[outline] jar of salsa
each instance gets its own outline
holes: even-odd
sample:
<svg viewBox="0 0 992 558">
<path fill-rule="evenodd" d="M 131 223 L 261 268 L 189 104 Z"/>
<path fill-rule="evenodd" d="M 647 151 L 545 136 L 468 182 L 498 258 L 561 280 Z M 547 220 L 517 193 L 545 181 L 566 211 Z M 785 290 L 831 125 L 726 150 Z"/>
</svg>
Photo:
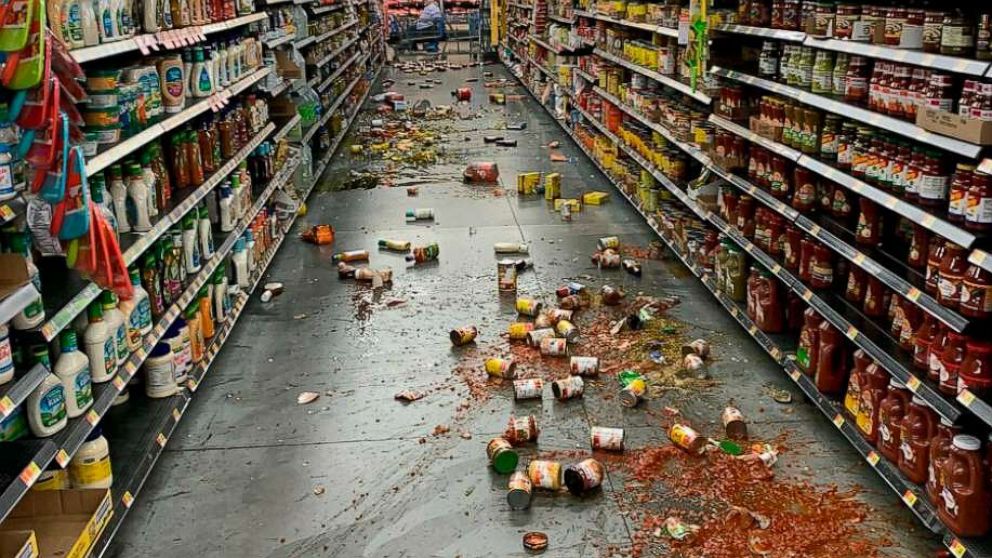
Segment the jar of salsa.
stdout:
<svg viewBox="0 0 992 558">
<path fill-rule="evenodd" d="M 937 302 L 947 307 L 956 309 L 959 305 L 964 276 L 968 266 L 966 249 L 956 244 L 947 241 L 938 274 Z"/>
<path fill-rule="evenodd" d="M 771 0 L 770 21 L 770 27 L 777 29 L 784 29 L 784 0 Z M 760 4 L 765 2 L 756 2 Z"/>
<path fill-rule="evenodd" d="M 975 166 L 967 163 L 958 163 L 952 176 L 948 194 L 949 201 L 948 208 L 948 220 L 955 222 L 962 222 L 965 218 L 966 197 L 972 182 L 971 178 L 975 170 Z"/>
<path fill-rule="evenodd" d="M 931 238 L 927 257 L 925 277 L 925 291 L 930 294 L 936 296 L 938 293 L 938 284 L 940 267 L 945 251 L 945 243 L 942 238 L 935 236 Z"/>
<path fill-rule="evenodd" d="M 948 331 L 943 351 L 939 356 L 940 369 L 939 372 L 939 388 L 941 392 L 948 394 L 956 395 L 957 391 L 959 372 L 965 356 L 965 344 L 967 339 L 965 335 L 952 331 Z"/>
<path fill-rule="evenodd" d="M 868 367 L 872 362 L 872 360 L 863 349 L 858 348 L 853 354 L 853 361 L 854 365 L 850 372 L 849 377 L 847 390 L 844 400 L 844 408 L 851 417 L 856 420 L 858 415 L 860 396 L 863 388 L 867 385 L 866 372 Z"/>
<path fill-rule="evenodd" d="M 850 57 L 850 60 L 845 78 L 845 84 L 844 101 L 853 104 L 864 104 L 867 99 L 868 91 L 868 64 L 865 57 L 855 55 Z"/>
<path fill-rule="evenodd" d="M 935 149 L 926 149 L 925 154 L 924 165 L 917 189 L 917 202 L 920 206 L 942 209 L 947 202 L 949 178 L 946 171 L 944 159 L 941 153 Z"/>
<path fill-rule="evenodd" d="M 860 19 L 861 11 L 861 5 L 850 3 L 837 4 L 836 11 L 834 33 L 834 37 L 838 39 L 849 39 L 851 35 L 853 24 Z"/>
<path fill-rule="evenodd" d="M 927 375 L 930 380 L 939 381 L 941 370 L 940 356 L 946 348 L 948 328 L 942 324 L 938 324 L 936 331 L 928 349 L 927 356 L 927 360 L 928 366 Z"/>
<path fill-rule="evenodd" d="M 725 282 L 726 286 L 726 293 L 728 297 L 735 301 L 741 302 L 746 300 L 746 255 L 734 245 L 731 243 L 727 243 L 726 276 Z"/>
<path fill-rule="evenodd" d="M 946 13 L 939 10 L 926 10 L 924 18 L 922 45 L 924 52 L 933 53 L 939 53 L 941 49 L 942 26 Z"/>
<path fill-rule="evenodd" d="M 905 49 L 921 49 L 923 46 L 923 30 L 926 14 L 924 9 L 917 7 L 911 7 L 906 10 L 906 19 L 902 31 L 898 47 Z"/>
<path fill-rule="evenodd" d="M 802 11 L 800 5 L 800 0 L 783 0 L 782 25 L 782 29 L 793 30 L 799 30 L 801 26 Z"/>
<path fill-rule="evenodd" d="M 770 191 L 775 198 L 782 199 L 787 199 L 790 192 L 788 161 L 784 158 L 773 154 L 771 162 L 772 169 L 769 183 Z"/>
<path fill-rule="evenodd" d="M 940 50 L 941 54 L 952 56 L 968 56 L 973 53 L 975 42 L 975 30 L 970 19 L 961 12 L 957 11 L 953 13 L 947 13 L 942 21 Z"/>
<path fill-rule="evenodd" d="M 757 320 L 758 293 L 759 277 L 759 272 L 757 266 L 751 265 L 749 274 L 746 285 L 746 314 L 749 319 L 753 321 Z"/>
<path fill-rule="evenodd" d="M 937 507 L 939 519 L 956 535 L 962 537 L 976 537 L 984 535 L 989 531 L 992 511 L 992 500 L 988 480 L 988 470 L 982 461 L 980 440 L 973 436 L 961 434 L 954 437 L 950 451 L 938 474 L 944 480 L 940 503 Z"/>
<path fill-rule="evenodd" d="M 829 248 L 820 243 L 816 243 L 812 254 L 812 258 L 810 262 L 810 273 L 809 286 L 813 289 L 819 289 L 832 287 L 834 276 L 833 255 Z"/>
<path fill-rule="evenodd" d="M 939 324 L 935 318 L 929 314 L 925 314 L 921 323 L 917 329 L 914 337 L 913 364 L 915 368 L 925 371 L 929 371 L 929 349 L 937 334 L 939 329 Z"/>
<path fill-rule="evenodd" d="M 800 254 L 798 271 L 799 279 L 808 284 L 811 280 L 811 264 L 813 259 L 816 243 L 807 237 L 803 237 L 800 242 Z"/>
<path fill-rule="evenodd" d="M 850 267 L 845 290 L 845 299 L 857 305 L 861 305 L 864 299 L 867 284 L 868 276 L 866 271 L 859 267 Z"/>
<path fill-rule="evenodd" d="M 867 383 L 862 385 L 856 419 L 857 426 L 868 442 L 873 445 L 877 444 L 878 437 L 879 413 L 881 401 L 885 397 L 890 378 L 888 373 L 876 362 L 872 362 L 867 367 L 863 377 Z"/>
<path fill-rule="evenodd" d="M 755 214 L 756 206 L 754 198 L 750 195 L 742 194 L 739 199 L 736 214 L 736 228 L 741 231 L 742 235 L 746 238 L 751 239 L 754 237 L 755 225 Z"/>
<path fill-rule="evenodd" d="M 815 373 L 818 361 L 819 347 L 819 329 L 824 320 L 813 308 L 807 308 L 803 313 L 803 325 L 800 331 L 798 345 L 796 353 L 796 363 L 806 372 L 811 376 Z"/>
<path fill-rule="evenodd" d="M 782 246 L 782 252 L 786 269 L 795 271 L 799 268 L 801 252 L 802 231 L 791 222 L 785 226 L 784 240 Z"/>
<path fill-rule="evenodd" d="M 976 172 L 972 177 L 970 186 L 967 192 L 965 204 L 965 227 L 970 230 L 985 232 L 992 230 L 992 177 L 984 173 Z"/>
<path fill-rule="evenodd" d="M 888 304 L 888 293 L 886 288 L 876 276 L 869 275 L 864 297 L 863 311 L 867 316 L 875 318 L 881 317 L 885 315 Z"/>
<path fill-rule="evenodd" d="M 906 22 L 907 13 L 906 8 L 892 6 L 888 8 L 885 13 L 884 32 L 884 44 L 890 46 L 899 46 L 902 37 L 903 27 Z"/>
<path fill-rule="evenodd" d="M 905 411 L 910 399 L 910 392 L 903 383 L 893 378 L 890 382 L 885 397 L 879 404 L 878 431 L 878 441 L 876 446 L 881 454 L 892 463 L 898 463 L 901 443 L 901 424 Z"/>
<path fill-rule="evenodd" d="M 791 201 L 791 206 L 801 213 L 807 213 L 812 211 L 816 205 L 816 188 L 814 174 L 804 167 L 796 166 L 793 172 L 793 178 L 794 192 Z"/>
<path fill-rule="evenodd" d="M 960 292 L 959 312 L 963 315 L 975 319 L 984 320 L 992 318 L 992 274 L 978 265 L 970 264 L 965 273 Z"/>
<path fill-rule="evenodd" d="M 908 300 L 900 298 L 900 307 L 903 314 L 903 318 L 900 329 L 897 334 L 898 342 L 901 349 L 908 351 L 912 351 L 915 343 L 915 334 L 920 324 L 924 312 L 916 305 Z"/>
<path fill-rule="evenodd" d="M 921 484 L 926 481 L 929 464 L 930 442 L 935 435 L 937 419 L 935 414 L 921 397 L 913 395 L 907 407 L 902 423 L 900 453 L 898 463 L 898 467 L 911 483 Z"/>
<path fill-rule="evenodd" d="M 926 267 L 929 242 L 929 234 L 926 228 L 915 223 L 912 225 L 913 231 L 907 256 L 907 264 L 914 269 L 922 269 Z"/>
<path fill-rule="evenodd" d="M 961 433 L 961 427 L 955 425 L 941 416 L 936 428 L 936 433 L 931 443 L 927 480 L 925 484 L 926 493 L 932 503 L 940 505 L 942 487 L 941 476 L 938 474 L 950 451 L 954 436 Z"/>
<path fill-rule="evenodd" d="M 853 215 L 853 206 L 850 199 L 852 194 L 842 187 L 835 187 L 833 191 L 833 196 L 830 213 L 840 220 L 846 221 Z"/>
<path fill-rule="evenodd" d="M 846 378 L 848 354 L 846 339 L 841 332 L 824 320 L 818 328 L 819 339 L 816 371 L 814 375 L 814 383 L 820 392 L 827 395 L 835 395 L 842 392 L 846 384 Z"/>
<path fill-rule="evenodd" d="M 765 269 L 761 269 L 758 273 L 758 280 L 755 288 L 756 300 L 754 324 L 763 332 L 772 334 L 784 332 L 785 322 L 784 308 L 782 304 L 782 286 L 775 276 Z"/>
<path fill-rule="evenodd" d="M 954 101 L 953 80 L 950 75 L 941 73 L 931 73 L 928 84 L 924 94 L 926 106 L 932 109 L 947 112 L 952 112 Z"/>
<path fill-rule="evenodd" d="M 768 250 L 770 255 L 777 258 L 783 255 L 785 241 L 785 220 L 780 216 L 771 212 L 766 220 L 766 225 L 768 241 Z"/>
<path fill-rule="evenodd" d="M 882 220 L 881 212 L 878 205 L 865 197 L 861 197 L 859 201 L 860 212 L 856 229 L 856 242 L 861 245 L 870 246 L 876 246 L 881 242 Z"/>
<path fill-rule="evenodd" d="M 983 399 L 992 392 L 992 342 L 976 340 L 969 340 L 966 344 L 966 354 L 959 371 L 958 393 L 966 389 Z"/>
</svg>

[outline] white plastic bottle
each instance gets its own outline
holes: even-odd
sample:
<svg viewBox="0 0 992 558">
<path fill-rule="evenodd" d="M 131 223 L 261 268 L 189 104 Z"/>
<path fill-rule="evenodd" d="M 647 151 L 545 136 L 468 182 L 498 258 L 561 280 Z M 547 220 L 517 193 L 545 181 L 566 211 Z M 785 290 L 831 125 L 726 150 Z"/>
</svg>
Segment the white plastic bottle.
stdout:
<svg viewBox="0 0 992 558">
<path fill-rule="evenodd" d="M 115 294 L 111 291 L 104 291 L 102 298 L 104 317 L 106 323 L 114 338 L 117 358 L 117 364 L 118 368 L 126 362 L 130 355 L 131 351 L 128 344 L 127 328 L 125 315 L 118 307 L 118 300 Z"/>
<path fill-rule="evenodd" d="M 198 273 L 201 267 L 201 262 L 199 245 L 197 241 L 197 231 L 195 217 L 190 213 L 183 217 L 182 224 L 183 229 L 182 238 L 184 257 L 184 262 L 187 273 L 192 274 Z"/>
<path fill-rule="evenodd" d="M 248 275 L 250 276 L 254 274 L 255 266 L 255 259 L 254 254 L 255 246 L 254 233 L 250 230 L 246 230 L 244 234 L 246 240 L 245 247 L 247 265 Z"/>
<path fill-rule="evenodd" d="M 119 232 L 124 233 L 132 231 L 128 218 L 127 209 L 127 200 L 128 196 L 127 187 L 123 179 L 122 172 L 120 165 L 112 165 L 110 168 L 110 181 L 108 187 L 113 205 L 113 209 L 117 220 Z"/>
<path fill-rule="evenodd" d="M 178 316 L 176 320 L 163 337 L 163 342 L 169 345 L 172 351 L 174 380 L 178 386 L 185 382 L 192 367 L 192 362 L 191 345 L 188 327 L 185 320 Z"/>
<path fill-rule="evenodd" d="M 45 313 L 43 301 L 40 295 L 24 308 L 21 312 L 14 316 L 11 324 L 15 330 L 28 330 L 39 326 L 45 319 Z M 28 244 L 28 235 L 24 233 L 13 233 L 10 238 L 10 246 L 13 253 L 20 254 L 25 257 L 29 279 L 37 291 L 41 294 L 42 288 L 39 271 L 33 262 Z"/>
<path fill-rule="evenodd" d="M 117 371 L 117 355 L 115 333 L 104 320 L 102 302 L 93 302 L 89 308 L 89 323 L 84 334 L 84 343 L 90 366 L 93 383 L 103 383 L 112 380 Z"/>
<path fill-rule="evenodd" d="M 143 15 L 143 28 L 146 33 L 155 33 L 161 30 L 159 20 L 161 9 L 161 2 L 158 0 L 143 0 L 143 7 L 142 11 Z"/>
<path fill-rule="evenodd" d="M 178 391 L 173 368 L 173 355 L 171 347 L 166 343 L 157 343 L 143 365 L 145 372 L 145 387 L 146 395 L 150 398 L 162 398 L 174 395 Z"/>
<path fill-rule="evenodd" d="M 198 219 L 197 224 L 199 245 L 201 258 L 205 261 L 211 258 L 214 253 L 214 248 L 212 228 L 206 204 L 201 204 L 198 210 Z"/>
<path fill-rule="evenodd" d="M 9 329 L 7 323 L 0 323 L 0 385 L 10 382 L 14 377 L 14 370 L 11 345 L 9 338 Z"/>
<path fill-rule="evenodd" d="M 60 380 L 64 389 L 64 399 L 68 418 L 74 418 L 80 416 L 93 404 L 90 361 L 78 348 L 76 332 L 70 328 L 62 330 L 60 337 L 61 354 L 55 364 L 54 373 Z"/>
<path fill-rule="evenodd" d="M 68 465 L 69 478 L 73 489 L 108 489 L 112 487 L 113 479 L 109 450 L 109 445 L 106 439 L 102 434 L 102 429 L 97 425 L 80 447 Z"/>
<path fill-rule="evenodd" d="M 192 96 L 198 98 L 209 97 L 214 91 L 209 65 L 205 61 L 204 52 L 201 47 L 195 47 L 194 51 L 190 77 L 190 85 Z"/>
<path fill-rule="evenodd" d="M 137 163 L 129 163 L 126 168 L 127 180 L 127 188 L 126 209 L 131 228 L 136 232 L 148 232 L 152 227 L 149 212 L 149 191 L 142 174 L 141 166 Z"/>
<path fill-rule="evenodd" d="M 32 433 L 37 437 L 46 437 L 51 436 L 62 430 L 67 425 L 67 415 L 65 393 L 65 389 L 61 380 L 56 375 L 49 373 L 28 397 L 26 404 L 27 408 L 28 422 Z"/>
<path fill-rule="evenodd" d="M 96 10 L 96 0 L 81 0 L 80 6 L 81 10 L 80 12 L 83 37 L 84 46 L 93 46 L 100 43 L 100 32 Z"/>
<path fill-rule="evenodd" d="M 247 257 L 245 245 L 245 238 L 242 236 L 236 241 L 231 258 L 233 264 L 236 281 L 239 287 L 246 288 L 250 285 L 250 281 L 247 264 Z"/>
<path fill-rule="evenodd" d="M 228 295 L 227 282 L 227 273 L 226 262 L 221 262 L 214 274 L 213 279 L 213 311 L 215 319 L 219 325 L 227 320 L 227 309 L 229 304 L 227 300 Z"/>
<path fill-rule="evenodd" d="M 123 312 L 127 318 L 128 344 L 132 351 L 141 346 L 144 336 L 152 330 L 152 321 L 149 295 L 141 284 L 140 271 L 136 268 L 132 268 L 130 272 L 133 294 L 131 300 L 122 301 Z"/>
<path fill-rule="evenodd" d="M 221 232 L 231 232 L 234 228 L 234 223 L 233 204 L 234 196 L 231 186 L 225 186 L 221 188 L 219 205 L 220 223 L 220 228 Z"/>
<path fill-rule="evenodd" d="M 230 208 L 232 223 L 232 227 L 241 220 L 242 212 L 241 204 L 242 186 L 240 175 L 240 173 L 235 172 L 230 177 L 231 191 L 232 195 Z"/>
<path fill-rule="evenodd" d="M 158 216 L 159 212 L 157 201 L 158 178 L 153 169 L 151 163 L 152 154 L 150 150 L 146 149 L 142 154 L 140 159 L 141 169 L 141 176 L 147 190 L 148 215 L 153 218 Z"/>
<path fill-rule="evenodd" d="M 218 85 L 221 87 L 226 87 L 230 85 L 230 77 L 228 73 L 228 60 L 229 52 L 226 43 L 222 42 L 221 41 L 218 56 L 217 73 Z"/>
</svg>

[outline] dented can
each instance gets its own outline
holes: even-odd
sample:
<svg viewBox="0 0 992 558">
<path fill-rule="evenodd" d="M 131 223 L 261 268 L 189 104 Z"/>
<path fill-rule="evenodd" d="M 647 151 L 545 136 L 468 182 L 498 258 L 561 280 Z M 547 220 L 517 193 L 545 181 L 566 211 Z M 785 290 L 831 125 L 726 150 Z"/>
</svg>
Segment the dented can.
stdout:
<svg viewBox="0 0 992 558">
<path fill-rule="evenodd" d="M 563 320 L 571 320 L 574 311 L 563 309 L 557 308 L 555 309 L 549 309 L 546 313 L 547 317 L 555 324 Z"/>
<path fill-rule="evenodd" d="M 512 445 L 518 446 L 528 442 L 536 442 L 539 435 L 536 418 L 532 415 L 523 417 L 519 417 L 511 416 L 506 430 L 504 436 Z"/>
<path fill-rule="evenodd" d="M 619 237 L 615 236 L 610 236 L 598 239 L 597 243 L 597 247 L 601 250 L 606 250 L 611 249 L 615 250 L 620 248 L 620 241 Z"/>
<path fill-rule="evenodd" d="M 497 472 L 504 473 L 509 473 L 515 470 L 519 459 L 519 455 L 508 440 L 502 437 L 496 437 L 489 441 L 486 449 L 488 458 L 491 465 Z"/>
<path fill-rule="evenodd" d="M 682 345 L 681 350 L 683 355 L 687 355 L 694 354 L 703 359 L 707 359 L 710 354 L 711 348 L 709 342 L 703 339 L 697 339 Z"/>
<path fill-rule="evenodd" d="M 484 367 L 489 376 L 508 379 L 512 378 L 514 373 L 516 364 L 512 359 L 494 358 L 490 358 L 485 361 Z"/>
<path fill-rule="evenodd" d="M 559 490 L 561 487 L 561 463 L 556 461 L 542 460 L 532 460 L 528 466 L 528 476 L 533 486 L 551 490 Z"/>
<path fill-rule="evenodd" d="M 620 392 L 619 398 L 622 405 L 629 408 L 635 407 L 641 400 L 646 390 L 646 383 L 643 378 L 636 378 L 627 383 Z"/>
<path fill-rule="evenodd" d="M 555 327 L 558 335 L 565 339 L 569 343 L 576 343 L 579 338 L 579 331 L 577 327 L 569 321 L 564 319 L 559 321 Z"/>
<path fill-rule="evenodd" d="M 619 268 L 621 264 L 621 259 L 619 254 L 612 250 L 605 250 L 593 256 L 593 263 L 595 263 L 601 268 L 608 269 Z"/>
<path fill-rule="evenodd" d="M 748 436 L 746 423 L 743 415 L 740 410 L 732 406 L 727 406 L 722 413 L 721 418 L 727 437 L 733 440 L 746 440 Z"/>
<path fill-rule="evenodd" d="M 578 463 L 569 465 L 565 469 L 563 475 L 564 483 L 570 492 L 575 495 L 580 495 L 601 486 L 604 475 L 604 468 L 602 464 L 593 458 L 588 458 Z"/>
<path fill-rule="evenodd" d="M 527 340 L 529 334 L 534 328 L 534 324 L 529 322 L 513 322 L 508 327 L 508 339 L 517 341 L 522 340 Z"/>
<path fill-rule="evenodd" d="M 599 360 L 597 357 L 581 356 L 573 356 L 570 360 L 570 370 L 573 375 L 582 376 L 596 376 L 599 372 Z"/>
<path fill-rule="evenodd" d="M 517 284 L 518 272 L 515 260 L 507 259 L 503 259 L 497 262 L 497 272 L 498 290 L 501 292 L 516 292 L 517 288 Z"/>
<path fill-rule="evenodd" d="M 537 399 L 542 398 L 543 386 L 543 380 L 539 378 L 522 379 L 514 380 L 514 396 L 516 400 L 533 399 Z"/>
<path fill-rule="evenodd" d="M 570 376 L 566 378 L 557 380 L 552 383 L 552 390 L 555 397 L 562 401 L 577 397 L 581 397 L 584 391 L 584 382 L 580 376 Z"/>
<path fill-rule="evenodd" d="M 677 423 L 674 423 L 668 433 L 671 441 L 677 446 L 693 454 L 701 455 L 705 449 L 707 440 L 691 427 Z"/>
<path fill-rule="evenodd" d="M 474 341 L 478 334 L 478 329 L 474 326 L 462 326 L 464 327 L 457 328 L 450 331 L 449 335 L 453 345 L 458 346 L 465 345 Z"/>
<path fill-rule="evenodd" d="M 538 316 L 543 305 L 537 300 L 530 298 L 518 297 L 516 300 L 516 311 L 521 315 L 532 317 Z"/>
<path fill-rule="evenodd" d="M 527 333 L 527 341 L 529 345 L 536 347 L 540 347 L 542 341 L 546 338 L 555 338 L 555 331 L 551 328 L 544 328 L 542 329 L 533 329 Z"/>
<path fill-rule="evenodd" d="M 530 506 L 533 486 L 528 474 L 522 471 L 516 471 L 510 477 L 508 482 L 507 501 L 511 509 L 516 510 L 526 509 Z"/>
<path fill-rule="evenodd" d="M 533 324 L 536 329 L 545 329 L 554 327 L 554 322 L 547 313 L 542 313 L 535 318 Z"/>
<path fill-rule="evenodd" d="M 567 353 L 567 342 L 564 338 L 550 337 L 546 337 L 540 340 L 540 353 L 544 356 L 565 356 Z"/>
<path fill-rule="evenodd" d="M 353 250 L 339 253 L 333 255 L 331 259 L 335 262 L 369 261 L 369 252 L 366 250 Z"/>
<path fill-rule="evenodd" d="M 622 428 L 616 428 L 593 426 L 590 432 L 590 440 L 592 449 L 596 450 L 623 451 L 624 431 Z"/>
</svg>

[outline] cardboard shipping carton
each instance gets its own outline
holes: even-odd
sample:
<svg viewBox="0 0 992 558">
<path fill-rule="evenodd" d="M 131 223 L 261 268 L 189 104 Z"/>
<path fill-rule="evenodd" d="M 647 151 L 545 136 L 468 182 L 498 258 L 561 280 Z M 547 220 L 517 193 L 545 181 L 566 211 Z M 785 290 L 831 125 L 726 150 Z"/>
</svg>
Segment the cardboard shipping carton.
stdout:
<svg viewBox="0 0 992 558">
<path fill-rule="evenodd" d="M 33 531 L 18 530 L 20 531 L 0 531 L 0 558 L 36 558 L 40 556 L 37 539 Z"/>
<path fill-rule="evenodd" d="M 984 121 L 960 116 L 956 114 L 925 107 L 921 107 L 918 111 L 916 124 L 921 127 L 932 132 L 980 145 L 992 145 L 992 121 Z"/>
<path fill-rule="evenodd" d="M 37 546 L 43 558 L 85 558 L 102 533 L 113 514 L 113 509 L 110 491 L 105 489 L 90 490 L 29 491 L 0 526 L 0 532 L 33 530 L 37 538 Z"/>
</svg>

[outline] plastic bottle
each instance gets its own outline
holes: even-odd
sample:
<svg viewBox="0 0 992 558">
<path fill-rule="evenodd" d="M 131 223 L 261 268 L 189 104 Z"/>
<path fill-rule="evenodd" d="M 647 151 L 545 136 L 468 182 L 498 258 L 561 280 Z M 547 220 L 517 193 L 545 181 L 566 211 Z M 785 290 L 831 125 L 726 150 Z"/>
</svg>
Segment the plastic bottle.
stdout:
<svg viewBox="0 0 992 558">
<path fill-rule="evenodd" d="M 204 340 L 208 341 L 214 337 L 215 333 L 215 324 L 213 314 L 211 289 L 213 285 L 208 285 L 201 288 L 198 293 L 200 326 Z"/>
<path fill-rule="evenodd" d="M 167 343 L 161 342 L 156 344 L 143 366 L 145 373 L 145 393 L 150 398 L 163 398 L 175 395 L 178 391 L 175 376 L 172 348 Z"/>
<path fill-rule="evenodd" d="M 122 301 L 123 312 L 127 320 L 128 346 L 132 352 L 142 345 L 142 338 L 152 330 L 152 321 L 149 295 L 142 286 L 140 273 L 137 268 L 133 268 L 129 271 L 134 294 L 130 300 Z"/>
<path fill-rule="evenodd" d="M 77 489 L 108 489 L 112 487 L 113 477 L 109 451 L 109 445 L 106 439 L 102 434 L 101 426 L 96 426 L 79 448 L 69 464 L 68 470 L 72 488 Z"/>
<path fill-rule="evenodd" d="M 105 43 L 119 40 L 118 21 L 116 11 L 116 6 L 120 4 L 113 1 L 115 0 L 96 0 L 97 13 L 101 42 Z"/>
<path fill-rule="evenodd" d="M 77 338 L 74 330 L 67 328 L 60 333 L 60 341 L 62 352 L 55 364 L 54 372 L 63 384 L 65 403 L 68 418 L 74 418 L 82 415 L 93 404 L 92 381 L 90 363 L 85 354 L 78 350 Z"/>
<path fill-rule="evenodd" d="M 961 433 L 961 427 L 956 425 L 942 417 L 936 427 L 936 433 L 930 442 L 929 461 L 925 486 L 926 494 L 934 504 L 939 505 L 943 486 L 943 481 L 939 474 L 950 451 L 953 439 L 956 435 Z"/>
<path fill-rule="evenodd" d="M 230 186 L 225 185 L 221 188 L 219 205 L 220 223 L 220 228 L 221 232 L 231 232 L 234 228 L 234 218 L 232 205 L 234 197 L 233 192 Z"/>
<path fill-rule="evenodd" d="M 214 248 L 212 228 L 206 204 L 200 204 L 198 211 L 198 220 L 197 224 L 198 228 L 199 246 L 202 259 L 205 261 L 213 257 L 214 253 Z"/>
<path fill-rule="evenodd" d="M 243 210 L 241 202 L 242 196 L 242 187 L 241 178 L 239 173 L 233 173 L 230 177 L 231 200 L 230 209 L 233 229 L 234 225 L 240 221 L 243 215 Z"/>
<path fill-rule="evenodd" d="M 160 20 L 161 12 L 162 13 L 160 0 L 143 0 L 142 5 L 142 9 L 143 19 L 142 26 L 145 33 L 155 33 L 161 30 Z"/>
<path fill-rule="evenodd" d="M 127 182 L 127 194 L 126 203 L 127 217 L 130 225 L 133 230 L 140 233 L 147 232 L 152 228 L 149 212 L 149 191 L 143 178 L 141 166 L 136 163 L 129 163 L 126 168 Z"/>
<path fill-rule="evenodd" d="M 93 46 L 100 43 L 100 31 L 96 11 L 95 0 L 81 0 L 80 5 L 80 15 L 84 46 Z"/>
<path fill-rule="evenodd" d="M 61 11 L 60 18 L 61 21 L 52 21 L 51 24 L 56 33 L 63 41 L 67 49 L 75 49 L 85 46 L 82 27 L 81 0 L 62 0 L 51 7 L 56 8 Z"/>
<path fill-rule="evenodd" d="M 214 91 L 211 74 L 208 66 L 205 62 L 203 47 L 195 47 L 193 54 L 193 62 L 190 75 L 190 90 L 194 98 L 201 98 L 210 96 Z"/>
<path fill-rule="evenodd" d="M 9 329 L 7 323 L 0 323 L 0 385 L 10 382 L 14 377 L 14 370 L 11 345 L 9 338 Z"/>
<path fill-rule="evenodd" d="M 245 249 L 247 268 L 248 276 L 251 276 L 254 272 L 256 264 L 254 255 L 255 253 L 255 241 L 253 232 L 250 229 L 245 231 L 244 236 L 246 241 L 245 244 Z"/>
<path fill-rule="evenodd" d="M 102 216 L 116 233 L 119 240 L 119 230 L 117 220 L 112 207 L 109 203 L 103 176 L 100 172 L 89 178 L 91 198 Z"/>
<path fill-rule="evenodd" d="M 183 74 L 184 81 L 183 85 L 185 98 L 190 98 L 195 96 L 192 90 L 193 51 L 188 47 L 183 49 L 181 57 L 183 65 Z M 173 4 L 179 1 L 181 0 L 173 0 Z M 181 26 L 183 24 L 176 24 Z"/>
<path fill-rule="evenodd" d="M 213 306 L 213 314 L 215 319 L 218 324 L 224 323 L 227 318 L 228 297 L 227 288 L 227 278 L 226 263 L 222 262 L 218 267 L 213 276 L 213 298 L 212 302 Z"/>
<path fill-rule="evenodd" d="M 152 154 L 151 150 L 144 150 L 141 154 L 140 159 L 141 177 L 144 183 L 148 193 L 147 197 L 148 209 L 148 213 L 151 218 L 159 216 L 159 209 L 157 201 L 159 199 L 158 188 L 158 178 L 153 169 L 151 164 Z"/>
<path fill-rule="evenodd" d="M 117 220 L 119 232 L 126 233 L 132 230 L 128 219 L 127 206 L 128 190 L 122 176 L 121 166 L 117 164 L 110 166 L 109 189 L 113 205 L 113 209 Z"/>
<path fill-rule="evenodd" d="M 184 315 L 187 323 L 190 340 L 191 359 L 194 364 L 199 364 L 203 359 L 205 352 L 205 341 L 200 327 L 199 308 L 199 300 L 194 300 L 189 307 L 185 310 Z"/>
<path fill-rule="evenodd" d="M 25 330 L 32 329 L 40 325 L 45 319 L 45 314 L 43 301 L 40 295 L 26 306 L 21 312 L 14 316 L 11 324 L 15 330 Z M 23 255 L 26 261 L 29 280 L 40 294 L 42 289 L 39 270 L 34 264 L 29 250 L 27 233 L 18 232 L 10 235 L 10 248 L 13 253 Z"/>
<path fill-rule="evenodd" d="M 125 314 L 118 307 L 118 300 L 115 294 L 111 291 L 104 291 L 102 295 L 102 307 L 105 321 L 114 338 L 114 342 L 116 353 L 118 368 L 126 362 L 130 355 L 131 351 L 128 344 L 127 325 Z"/>
<path fill-rule="evenodd" d="M 105 321 L 103 315 L 102 303 L 94 302 L 89 307 L 89 323 L 84 335 L 84 341 L 94 383 L 102 383 L 112 380 L 117 370 L 117 354 L 114 333 Z"/>
<path fill-rule="evenodd" d="M 974 436 L 959 434 L 953 438 L 951 448 L 940 472 L 940 477 L 945 480 L 938 509 L 938 516 L 947 527 L 959 537 L 976 537 L 984 535 L 989 531 L 992 520 L 990 513 L 992 497 L 988 481 L 989 471 L 980 454 L 981 442 Z"/>
<path fill-rule="evenodd" d="M 911 483 L 922 484 L 926 481 L 929 463 L 930 443 L 935 434 L 937 421 L 935 413 L 927 406 L 926 401 L 914 394 L 906 408 L 901 426 L 901 441 L 898 467 Z"/>
<path fill-rule="evenodd" d="M 229 52 L 226 43 L 222 42 L 221 41 L 218 53 L 217 72 L 217 84 L 222 87 L 226 87 L 230 85 L 230 78 L 228 72 L 228 60 Z"/>
<path fill-rule="evenodd" d="M 234 268 L 235 282 L 241 288 L 248 288 L 250 285 L 250 279 L 248 271 L 248 267 L 247 256 L 245 246 L 245 237 L 240 237 L 235 243 L 231 258 Z"/>
<path fill-rule="evenodd" d="M 67 415 L 65 395 L 65 389 L 62 382 L 56 375 L 49 373 L 28 397 L 26 404 L 29 426 L 34 436 L 39 437 L 48 437 L 62 430 L 67 425 Z"/>
<path fill-rule="evenodd" d="M 196 221 L 191 212 L 183 217 L 182 224 L 183 232 L 182 237 L 185 267 L 187 274 L 193 274 L 199 272 L 201 266 L 200 249 L 197 240 L 197 234 Z"/>
<path fill-rule="evenodd" d="M 188 75 L 182 58 L 177 54 L 159 59 L 157 64 L 164 111 L 168 114 L 174 114 L 184 109 L 187 92 Z"/>
<path fill-rule="evenodd" d="M 172 350 L 174 378 L 177 385 L 185 382 L 192 367 L 189 333 L 186 321 L 182 317 L 178 317 L 174 323 L 167 331 L 163 338 L 163 342 L 168 344 Z"/>
</svg>

